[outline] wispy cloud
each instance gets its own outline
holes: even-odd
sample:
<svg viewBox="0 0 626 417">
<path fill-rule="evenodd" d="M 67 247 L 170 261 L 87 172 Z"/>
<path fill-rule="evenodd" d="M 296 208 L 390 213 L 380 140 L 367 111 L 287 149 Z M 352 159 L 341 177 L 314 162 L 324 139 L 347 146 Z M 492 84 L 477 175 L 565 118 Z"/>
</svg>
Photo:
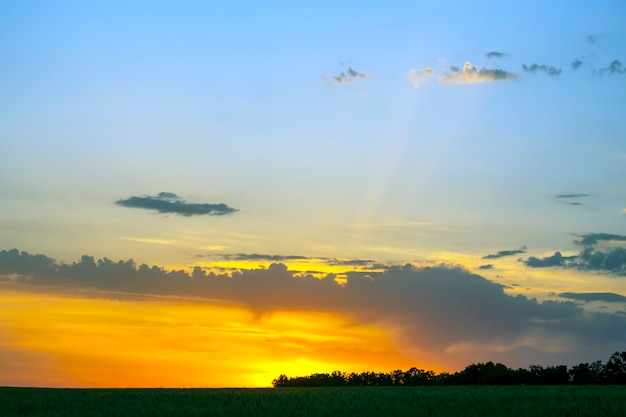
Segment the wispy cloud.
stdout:
<svg viewBox="0 0 626 417">
<path fill-rule="evenodd" d="M 505 57 L 510 56 L 510 54 L 494 51 L 486 53 L 486 57 L 489 59 L 497 58 L 501 58 Z"/>
<path fill-rule="evenodd" d="M 555 199 L 560 203 L 572 206 L 584 206 L 584 204 L 580 202 L 576 201 L 570 201 L 570 200 L 589 197 L 591 196 L 589 194 L 581 193 L 565 193 L 563 194 L 559 194 L 555 196 Z"/>
<path fill-rule="evenodd" d="M 614 60 L 606 67 L 599 70 L 595 70 L 594 73 L 596 73 L 600 75 L 609 75 L 622 74 L 626 74 L 626 67 L 618 60 Z"/>
<path fill-rule="evenodd" d="M 434 75 L 434 71 L 429 67 L 426 67 L 418 70 L 413 69 L 409 71 L 409 77 L 412 84 L 417 87 L 423 83 L 427 79 Z"/>
<path fill-rule="evenodd" d="M 591 34 L 587 36 L 586 35 L 585 41 L 592 44 L 596 43 L 599 39 L 601 35 L 597 34 Z"/>
<path fill-rule="evenodd" d="M 490 254 L 482 257 L 482 259 L 495 259 L 519 254 L 526 253 L 526 248 L 525 246 L 521 247 L 522 248 L 511 250 L 506 250 L 498 251 L 498 252 L 494 254 Z"/>
<path fill-rule="evenodd" d="M 525 72 L 535 73 L 540 72 L 546 73 L 548 75 L 553 77 L 561 75 L 562 70 L 558 68 L 552 66 L 540 65 L 534 63 L 528 66 L 524 64 L 522 67 Z"/>
<path fill-rule="evenodd" d="M 517 78 L 516 74 L 500 69 L 484 68 L 479 68 L 473 65 L 469 62 L 466 62 L 461 70 L 460 68 L 453 66 L 450 67 L 450 73 L 443 75 L 440 80 L 445 83 L 465 84 L 469 84 L 487 82 L 492 82 L 510 80 L 514 80 Z"/>
<path fill-rule="evenodd" d="M 239 210 L 230 207 L 225 204 L 190 203 L 185 201 L 172 192 L 162 192 L 155 196 L 134 196 L 116 201 L 117 205 L 130 208 L 136 208 L 156 211 L 163 214 L 174 214 L 188 217 L 202 215 L 216 216 L 230 214 Z"/>
<path fill-rule="evenodd" d="M 565 199 L 578 198 L 587 197 L 591 196 L 589 194 L 581 193 L 566 193 L 564 194 L 559 194 L 555 196 L 555 198 L 560 199 Z"/>
<path fill-rule="evenodd" d="M 331 81 L 338 84 L 352 83 L 359 79 L 369 79 L 370 75 L 364 72 L 360 72 L 354 69 L 349 65 L 345 70 L 336 75 L 332 76 Z M 331 82 L 323 75 L 320 76 L 325 83 L 330 84 Z"/>
<path fill-rule="evenodd" d="M 163 239 L 148 238 L 132 237 L 122 237 L 122 239 L 135 242 L 144 243 L 163 245 L 176 245 L 179 244 L 175 241 Z"/>
<path fill-rule="evenodd" d="M 494 268 L 493 264 L 484 264 L 486 265 L 482 265 L 478 266 L 478 269 L 485 270 L 489 270 Z"/>
</svg>

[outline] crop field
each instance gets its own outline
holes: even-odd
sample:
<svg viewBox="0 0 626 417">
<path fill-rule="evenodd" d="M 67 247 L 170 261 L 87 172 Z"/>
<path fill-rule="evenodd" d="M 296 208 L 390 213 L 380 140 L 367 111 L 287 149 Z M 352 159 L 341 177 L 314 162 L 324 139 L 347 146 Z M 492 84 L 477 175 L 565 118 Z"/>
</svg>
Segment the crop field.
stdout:
<svg viewBox="0 0 626 417">
<path fill-rule="evenodd" d="M 0 388 L 0 416 L 173 416 L 304 416 L 461 416 L 465 417 L 510 416 L 626 416 L 626 386 L 456 386 L 452 387 L 369 387 L 345 388 L 221 389 L 55 389 L 33 388 Z"/>
</svg>

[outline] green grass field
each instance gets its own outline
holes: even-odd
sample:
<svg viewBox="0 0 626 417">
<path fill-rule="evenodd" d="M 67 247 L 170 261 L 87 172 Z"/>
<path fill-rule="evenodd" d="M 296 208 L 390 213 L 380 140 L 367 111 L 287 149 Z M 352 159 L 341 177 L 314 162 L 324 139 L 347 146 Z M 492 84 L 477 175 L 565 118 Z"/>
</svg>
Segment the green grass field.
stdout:
<svg viewBox="0 0 626 417">
<path fill-rule="evenodd" d="M 626 386 L 456 386 L 452 387 L 392 387 L 324 388 L 244 389 L 52 389 L 30 388 L 0 388 L 0 416 L 243 416 L 304 416 L 460 416 L 464 417 L 505 416 L 609 416 L 626 417 Z"/>
</svg>

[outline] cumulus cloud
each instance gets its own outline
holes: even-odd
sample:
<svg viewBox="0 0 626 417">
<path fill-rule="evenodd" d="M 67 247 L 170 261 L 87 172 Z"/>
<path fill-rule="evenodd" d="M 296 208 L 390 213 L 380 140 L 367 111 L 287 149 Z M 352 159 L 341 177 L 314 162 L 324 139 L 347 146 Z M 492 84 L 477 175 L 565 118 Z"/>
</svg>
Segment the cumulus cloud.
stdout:
<svg viewBox="0 0 626 417">
<path fill-rule="evenodd" d="M 626 67 L 618 60 L 614 60 L 606 67 L 599 70 L 595 70 L 594 72 L 600 75 L 626 74 Z"/>
<path fill-rule="evenodd" d="M 526 248 L 525 246 L 518 249 L 510 250 L 506 250 L 498 251 L 498 252 L 494 254 L 490 254 L 482 257 L 482 259 L 495 259 L 519 254 L 526 253 Z"/>
<path fill-rule="evenodd" d="M 522 67 L 525 72 L 535 73 L 539 72 L 543 72 L 552 77 L 561 75 L 562 70 L 553 66 L 539 65 L 534 63 L 528 66 L 524 64 Z"/>
<path fill-rule="evenodd" d="M 510 80 L 514 80 L 517 78 L 516 74 L 501 69 L 481 68 L 474 66 L 469 62 L 466 62 L 461 70 L 460 68 L 453 66 L 450 67 L 450 73 L 442 76 L 441 81 L 445 83 L 470 84 L 482 82 L 490 82 Z"/>
<path fill-rule="evenodd" d="M 409 71 L 409 77 L 412 84 L 417 87 L 423 83 L 427 79 L 434 75 L 434 71 L 429 67 L 426 67 L 418 70 L 413 69 Z"/>
<path fill-rule="evenodd" d="M 217 216 L 222 215 L 231 214 L 239 210 L 230 207 L 225 204 L 190 203 L 183 200 L 175 194 L 170 192 L 162 192 L 155 196 L 134 196 L 116 201 L 116 204 L 124 207 L 137 208 L 156 211 L 163 214 L 168 214 L 170 213 L 187 217 L 201 215 Z"/>
<path fill-rule="evenodd" d="M 144 296 L 190 296 L 197 300 L 231 302 L 246 306 L 260 313 L 278 310 L 299 310 L 329 312 L 345 315 L 357 323 L 391 325 L 400 334 L 398 343 L 427 352 L 448 352 L 465 345 L 494 345 L 511 350 L 522 349 L 541 350 L 551 339 L 568 340 L 567 344 L 561 347 L 564 351 L 576 350 L 585 357 L 596 346 L 611 350 L 600 354 L 605 355 L 626 344 L 626 317 L 604 313 L 584 313 L 581 307 L 572 302 L 540 302 L 521 296 L 507 296 L 502 286 L 458 267 L 432 267 L 418 268 L 411 265 L 391 266 L 386 271 L 365 273 L 349 272 L 345 284 L 338 285 L 331 274 L 320 280 L 309 275 L 301 276 L 280 263 L 273 263 L 269 268 L 237 271 L 229 274 L 216 274 L 197 267 L 190 273 L 182 271 L 167 271 L 157 266 L 137 265 L 132 261 L 114 261 L 86 256 L 71 264 L 59 263 L 48 257 L 11 250 L 0 252 L 0 270 L 18 276 L 0 284 L 28 291 L 48 290 L 55 287 L 59 291 L 92 290 L 102 297 Z M 526 366 L 525 362 L 513 365 Z"/>
<path fill-rule="evenodd" d="M 486 53 L 486 57 L 489 59 L 496 58 L 501 58 L 505 57 L 510 56 L 510 54 L 494 51 Z"/>
</svg>

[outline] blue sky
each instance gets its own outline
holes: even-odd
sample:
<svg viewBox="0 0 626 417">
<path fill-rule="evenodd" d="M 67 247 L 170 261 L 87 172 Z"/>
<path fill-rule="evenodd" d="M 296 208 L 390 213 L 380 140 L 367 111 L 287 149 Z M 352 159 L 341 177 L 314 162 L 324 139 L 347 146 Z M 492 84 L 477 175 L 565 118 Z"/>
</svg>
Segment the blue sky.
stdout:
<svg viewBox="0 0 626 417">
<path fill-rule="evenodd" d="M 195 267 L 257 270 L 280 259 L 300 273 L 327 271 L 335 262 L 430 265 L 457 264 L 507 287 L 507 293 L 564 301 L 558 293 L 626 293 L 623 266 L 601 267 L 581 255 L 584 246 L 606 253 L 620 246 L 626 231 L 626 125 L 622 119 L 626 111 L 626 5 L 616 1 L 494 2 L 263 2 L 138 2 L 6 1 L 0 6 L 0 230 L 0 251 L 15 248 L 70 264 L 84 255 L 122 259 L 190 272 Z M 556 252 L 578 258 L 545 268 L 532 268 L 531 256 L 549 263 Z M 581 309 L 609 309 L 624 318 L 624 304 L 586 304 Z M 586 236 L 605 236 L 592 246 L 576 243 Z M 484 256 L 514 249 L 522 252 L 489 260 Z M 297 265 L 285 255 L 311 259 L 311 264 Z M 6 266 L 4 272 L 11 281 L 17 272 Z M 219 203 L 233 210 L 223 215 Z"/>
</svg>

